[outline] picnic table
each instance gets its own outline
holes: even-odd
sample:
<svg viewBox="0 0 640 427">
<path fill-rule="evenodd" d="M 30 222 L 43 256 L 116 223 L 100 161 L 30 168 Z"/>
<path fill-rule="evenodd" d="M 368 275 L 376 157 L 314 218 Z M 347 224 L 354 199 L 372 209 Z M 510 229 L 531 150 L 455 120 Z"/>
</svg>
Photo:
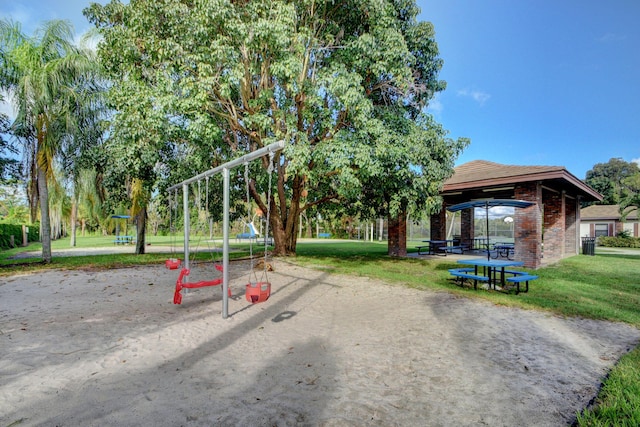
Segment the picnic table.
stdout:
<svg viewBox="0 0 640 427">
<path fill-rule="evenodd" d="M 538 276 L 532 276 L 520 271 L 506 270 L 507 267 L 515 267 L 524 265 L 523 261 L 489 259 L 481 258 L 475 258 L 471 259 L 466 259 L 458 260 L 457 263 L 465 265 L 474 266 L 473 273 L 468 269 L 455 269 L 449 270 L 452 275 L 459 278 L 474 280 L 474 288 L 477 288 L 477 281 L 486 281 L 490 290 L 493 285 L 494 290 L 497 284 L 504 288 L 507 281 L 512 282 L 518 285 L 518 293 L 519 291 L 519 283 L 526 280 L 515 279 L 517 280 L 508 280 L 505 274 L 513 274 L 514 277 L 519 276 L 527 279 L 526 282 L 528 291 L 528 280 L 535 280 Z M 479 272 L 479 267 L 482 267 L 482 273 Z"/>
</svg>

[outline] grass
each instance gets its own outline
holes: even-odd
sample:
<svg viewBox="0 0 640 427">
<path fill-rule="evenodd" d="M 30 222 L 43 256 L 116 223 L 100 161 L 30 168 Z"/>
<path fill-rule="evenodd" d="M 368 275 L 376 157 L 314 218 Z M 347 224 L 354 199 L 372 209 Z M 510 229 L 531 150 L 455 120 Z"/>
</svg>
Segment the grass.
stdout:
<svg viewBox="0 0 640 427">
<path fill-rule="evenodd" d="M 425 259 L 393 259 L 388 257 L 386 242 L 328 242 L 298 244 L 296 263 L 314 268 L 323 269 L 342 274 L 371 277 L 393 284 L 453 293 L 467 297 L 488 300 L 494 304 L 547 311 L 560 315 L 624 322 L 640 329 L 640 250 L 632 251 L 632 255 L 622 255 L 604 252 L 595 256 L 575 256 L 536 271 L 539 279 L 532 283 L 530 292 L 517 295 L 497 292 L 475 291 L 471 288 L 460 288 L 452 282 L 447 269 L 459 266 L 448 257 Z M 636 348 L 621 359 L 607 378 L 593 408 L 583 411 L 578 417 L 578 426 L 640 426 L 640 349 Z M 35 264 L 1 268 L 0 275 L 27 269 L 96 267 L 107 268 L 132 265 L 163 263 L 168 254 L 153 254 L 140 255 L 110 255 L 83 257 L 55 257 L 51 266 Z M 78 247 L 113 246 L 113 237 L 78 238 Z M 12 263 L 5 258 L 25 248 L 0 252 L 0 265 Z M 168 237 L 149 237 L 149 243 L 170 245 L 172 238 Z M 248 244 L 233 246 L 241 251 L 229 254 L 236 257 L 247 256 Z M 70 242 L 64 240 L 53 242 L 53 249 L 68 248 Z M 35 244 L 29 250 L 36 250 L 40 247 Z M 210 254 L 198 254 L 202 257 L 210 257 Z"/>
<path fill-rule="evenodd" d="M 27 251 L 32 252 L 39 252 L 43 249 L 40 243 L 30 243 L 27 248 L 21 247 L 0 251 L 0 276 L 23 272 L 53 269 L 104 268 L 119 268 L 133 266 L 164 263 L 169 256 L 180 256 L 182 249 L 182 242 L 181 237 L 177 239 L 169 236 L 152 236 L 147 239 L 146 244 L 166 247 L 166 251 L 159 253 L 148 253 L 141 255 L 134 255 L 134 245 L 129 246 L 131 253 L 126 254 L 118 253 L 101 255 L 73 256 L 53 256 L 51 264 L 44 265 L 41 258 L 30 258 L 12 259 L 14 255 Z M 87 248 L 114 248 L 114 236 L 87 236 L 78 237 L 75 248 L 80 249 Z M 190 252 L 190 261 L 195 262 L 202 262 L 221 259 L 223 255 L 213 255 L 207 252 L 194 252 Z M 229 254 L 230 259 L 239 259 L 247 256 L 249 252 L 249 243 L 233 244 L 234 251 Z M 65 238 L 52 241 L 52 251 L 70 248 L 70 238 Z M 190 240 L 191 248 L 203 248 L 207 245 L 202 238 L 196 237 Z M 262 253 L 260 250 L 261 246 L 253 244 L 253 253 Z M 210 247 L 220 249 L 222 245 L 219 238 L 217 245 L 213 245 Z"/>
</svg>

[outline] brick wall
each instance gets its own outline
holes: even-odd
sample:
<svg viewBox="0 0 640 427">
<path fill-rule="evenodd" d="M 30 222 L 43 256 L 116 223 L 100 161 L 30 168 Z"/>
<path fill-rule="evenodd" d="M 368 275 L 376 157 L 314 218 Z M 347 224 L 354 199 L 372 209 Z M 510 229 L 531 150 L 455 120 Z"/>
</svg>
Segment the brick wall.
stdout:
<svg viewBox="0 0 640 427">
<path fill-rule="evenodd" d="M 515 259 L 522 261 L 527 268 L 535 269 L 541 266 L 542 258 L 541 244 L 542 236 L 542 216 L 541 212 L 542 188 L 539 183 L 524 183 L 516 186 L 514 190 L 515 199 L 530 201 L 536 204 L 527 208 L 516 208 L 514 216 L 515 244 Z"/>
</svg>

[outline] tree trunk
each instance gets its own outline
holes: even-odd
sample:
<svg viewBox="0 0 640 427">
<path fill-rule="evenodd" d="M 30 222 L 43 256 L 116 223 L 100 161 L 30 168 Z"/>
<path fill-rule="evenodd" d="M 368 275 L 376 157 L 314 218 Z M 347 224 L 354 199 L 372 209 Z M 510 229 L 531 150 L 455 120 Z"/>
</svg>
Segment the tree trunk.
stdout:
<svg viewBox="0 0 640 427">
<path fill-rule="evenodd" d="M 310 218 L 306 215 L 305 214 L 306 224 L 306 236 L 307 238 L 311 238 L 313 237 L 312 232 L 312 224 Z"/>
<path fill-rule="evenodd" d="M 388 226 L 388 255 L 394 257 L 407 256 L 406 241 L 406 220 L 407 216 L 405 210 L 401 210 L 396 217 L 389 217 Z"/>
<path fill-rule="evenodd" d="M 52 259 L 51 248 L 51 227 L 49 215 L 49 209 L 48 202 L 49 204 L 46 176 L 45 172 L 39 167 L 37 172 L 38 180 L 38 190 L 40 198 L 41 226 L 42 256 L 44 263 L 51 263 Z"/>
<path fill-rule="evenodd" d="M 32 224 L 36 224 L 37 220 L 39 198 L 38 189 L 38 171 L 39 169 L 36 163 L 35 148 L 31 156 L 33 156 L 32 163 L 29 167 L 30 180 L 27 189 L 27 193 L 29 202 L 30 218 Z"/>
<path fill-rule="evenodd" d="M 70 225 L 71 231 L 70 242 L 70 246 L 75 248 L 76 244 L 76 234 L 77 212 L 77 200 L 74 200 L 72 204 L 71 214 Z"/>
<path fill-rule="evenodd" d="M 281 216 L 272 214 L 270 217 L 270 230 L 273 235 L 274 241 L 274 249 L 272 253 L 275 256 L 295 256 L 297 243 L 298 224 L 300 212 L 299 209 L 290 209 L 285 221 L 282 220 Z M 272 209 L 274 203 L 272 201 Z"/>
<path fill-rule="evenodd" d="M 269 213 L 269 220 L 270 232 L 273 236 L 274 242 L 273 256 L 295 256 L 296 252 L 297 238 L 300 214 L 300 196 L 302 187 L 300 178 L 294 180 L 292 201 L 287 205 L 284 190 L 280 188 L 277 193 L 271 195 L 271 199 L 267 201 L 269 208 L 268 212 L 265 204 L 260 194 L 256 190 L 254 184 L 250 184 L 249 189 L 252 197 L 262 211 Z M 279 182 L 278 186 L 284 188 L 284 177 L 279 177 Z M 277 196 L 280 202 L 279 207 L 275 201 Z"/>
<path fill-rule="evenodd" d="M 136 216 L 137 235 L 136 238 L 136 255 L 145 254 L 145 238 L 146 228 L 147 210 L 145 205 Z"/>
</svg>

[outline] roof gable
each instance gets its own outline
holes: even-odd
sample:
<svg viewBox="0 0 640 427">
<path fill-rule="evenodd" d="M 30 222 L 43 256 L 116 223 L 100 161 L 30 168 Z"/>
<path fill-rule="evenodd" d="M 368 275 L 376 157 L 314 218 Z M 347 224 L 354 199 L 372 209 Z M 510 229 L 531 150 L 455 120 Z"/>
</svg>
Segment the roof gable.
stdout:
<svg viewBox="0 0 640 427">
<path fill-rule="evenodd" d="M 581 209 L 580 215 L 581 220 L 620 220 L 621 216 L 619 208 L 619 205 L 592 205 Z M 638 220 L 638 211 L 634 210 L 627 216 L 627 220 Z"/>
</svg>

